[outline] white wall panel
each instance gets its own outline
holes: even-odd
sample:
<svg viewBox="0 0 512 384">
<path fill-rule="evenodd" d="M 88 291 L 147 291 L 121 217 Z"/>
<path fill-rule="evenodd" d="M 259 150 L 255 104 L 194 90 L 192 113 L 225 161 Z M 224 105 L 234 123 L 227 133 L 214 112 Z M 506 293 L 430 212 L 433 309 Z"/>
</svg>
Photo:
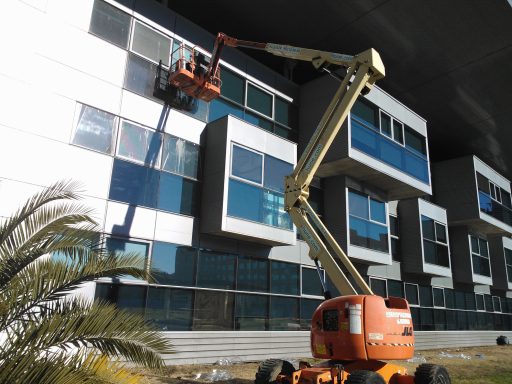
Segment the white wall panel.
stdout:
<svg viewBox="0 0 512 384">
<path fill-rule="evenodd" d="M 94 0 L 78 0 L 73 1 L 65 0 L 48 0 L 47 11 L 48 15 L 58 20 L 74 26 L 86 31 L 89 29 L 90 21 Z"/>
<path fill-rule="evenodd" d="M 138 95 L 129 91 L 123 90 L 122 93 L 122 99 L 120 115 L 124 118 L 128 119 L 155 129 L 159 128 L 159 122 L 165 111 L 164 106 L 147 98 Z"/>
<path fill-rule="evenodd" d="M 155 240 L 186 245 L 192 245 L 194 222 L 194 218 L 185 216 L 177 215 L 170 213 L 157 211 L 156 214 L 156 224 L 154 238 Z"/>
<path fill-rule="evenodd" d="M 146 208 L 138 207 L 116 202 L 109 201 L 107 205 L 107 212 L 105 222 L 105 232 L 114 234 L 140 238 L 145 239 L 153 239 L 155 229 L 156 211 Z"/>
<path fill-rule="evenodd" d="M 83 183 L 85 195 L 106 199 L 108 195 L 113 158 L 105 155 L 48 139 L 14 130 L 6 127 L 0 127 L 1 134 L 0 145 L 0 164 L 9 164 L 1 168 L 0 177 L 46 186 L 63 179 L 71 179 Z"/>
<path fill-rule="evenodd" d="M 9 96 L 9 107 L 1 110 L 0 117 L 0 124 L 54 139 L 60 141 L 67 143 L 70 138 L 76 103 L 74 101 L 58 95 L 46 92 L 44 90 L 30 86 L 23 82 L 8 78 L 0 75 L 0 88 L 4 94 Z M 28 100 L 35 101 L 29 103 Z"/>
<path fill-rule="evenodd" d="M 200 140 L 200 136 L 204 129 L 206 124 L 199 120 L 173 109 L 171 109 L 169 114 L 165 128 L 165 132 L 182 138 L 195 143 L 199 144 Z"/>
</svg>

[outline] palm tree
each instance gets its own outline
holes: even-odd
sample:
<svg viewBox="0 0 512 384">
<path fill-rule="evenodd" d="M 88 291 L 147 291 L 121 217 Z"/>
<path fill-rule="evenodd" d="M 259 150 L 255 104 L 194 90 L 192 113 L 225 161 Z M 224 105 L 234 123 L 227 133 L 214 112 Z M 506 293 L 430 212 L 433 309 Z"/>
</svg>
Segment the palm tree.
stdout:
<svg viewBox="0 0 512 384">
<path fill-rule="evenodd" d="M 92 211 L 78 202 L 77 185 L 72 182 L 59 182 L 32 197 L 16 212 L 0 224 L 0 383 L 39 383 L 43 384 L 80 383 L 136 383 L 141 378 L 123 367 L 122 360 L 151 368 L 161 368 L 163 364 L 160 354 L 172 353 L 171 344 L 145 322 L 140 315 L 121 310 L 108 303 L 89 300 L 72 293 L 86 282 L 103 277 L 119 277 L 127 274 L 142 279 L 148 279 L 144 266 L 144 259 L 134 254 L 115 254 L 93 243 L 99 228 L 91 217 Z"/>
</svg>

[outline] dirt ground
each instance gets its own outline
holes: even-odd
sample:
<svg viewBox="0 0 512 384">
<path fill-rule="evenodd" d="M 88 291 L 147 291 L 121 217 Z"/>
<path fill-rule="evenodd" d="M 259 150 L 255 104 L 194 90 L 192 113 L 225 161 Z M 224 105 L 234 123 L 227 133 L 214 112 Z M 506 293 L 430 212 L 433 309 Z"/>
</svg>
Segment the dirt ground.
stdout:
<svg viewBox="0 0 512 384">
<path fill-rule="evenodd" d="M 505 346 L 478 347 L 421 351 L 417 351 L 413 362 L 395 362 L 406 367 L 409 373 L 413 375 L 417 366 L 423 362 L 442 365 L 446 367 L 452 380 L 452 384 L 512 384 L 512 345 Z M 143 372 L 147 384 L 199 384 L 215 382 L 217 384 L 252 384 L 258 367 L 258 361 L 248 363 L 237 363 L 226 365 L 213 364 L 205 365 L 191 365 L 169 366 L 162 373 L 152 372 Z M 292 359 L 291 362 L 297 365 L 298 360 Z M 213 381 L 214 376 L 222 380 Z"/>
</svg>

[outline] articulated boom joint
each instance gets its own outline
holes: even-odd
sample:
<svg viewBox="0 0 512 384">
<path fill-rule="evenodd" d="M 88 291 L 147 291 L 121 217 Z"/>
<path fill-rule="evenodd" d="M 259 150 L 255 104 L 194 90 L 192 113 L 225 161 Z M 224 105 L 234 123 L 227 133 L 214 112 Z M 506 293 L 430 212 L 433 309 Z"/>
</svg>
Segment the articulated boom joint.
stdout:
<svg viewBox="0 0 512 384">
<path fill-rule="evenodd" d="M 293 207 L 301 207 L 301 201 L 307 200 L 309 196 L 309 188 L 306 186 L 301 186 L 297 185 L 297 180 L 291 175 L 285 177 L 285 211 L 289 212 Z"/>
</svg>

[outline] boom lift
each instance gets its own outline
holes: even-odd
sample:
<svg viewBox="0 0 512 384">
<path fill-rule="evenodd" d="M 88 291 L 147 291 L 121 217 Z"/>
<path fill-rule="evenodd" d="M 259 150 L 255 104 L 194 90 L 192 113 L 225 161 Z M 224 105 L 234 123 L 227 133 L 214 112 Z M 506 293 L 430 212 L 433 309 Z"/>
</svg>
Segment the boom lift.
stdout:
<svg viewBox="0 0 512 384">
<path fill-rule="evenodd" d="M 347 72 L 302 155 L 292 173 L 285 178 L 285 208 L 310 249 L 310 256 L 318 267 L 320 262 L 342 296 L 324 301 L 313 314 L 311 332 L 311 350 L 315 358 L 328 359 L 329 363 L 322 367 L 312 367 L 302 362 L 298 371 L 287 361 L 272 359 L 262 363 L 256 375 L 255 384 L 267 384 L 273 382 L 293 384 L 305 383 L 318 384 L 328 382 L 334 384 L 424 384 L 428 383 L 450 384 L 450 379 L 444 367 L 428 364 L 419 365 L 414 375 L 408 375 L 405 368 L 380 360 L 403 360 L 411 358 L 414 353 L 414 332 L 409 305 L 405 299 L 394 297 L 385 298 L 375 295 L 308 203 L 309 187 L 314 175 L 358 96 L 367 93 L 376 81 L 384 77 L 385 70 L 379 54 L 372 48 L 354 56 L 270 43 L 260 43 L 236 39 L 219 32 L 208 66 L 199 71 L 193 54 L 188 61 L 180 59 L 169 74 L 169 83 L 192 97 L 207 101 L 212 100 L 220 95 L 219 58 L 224 46 L 250 48 L 264 50 L 272 54 L 298 60 L 310 61 L 316 69 L 325 69 L 330 65 L 345 66 Z M 353 280 L 355 287 L 342 270 L 332 253 L 337 257 Z"/>
</svg>

